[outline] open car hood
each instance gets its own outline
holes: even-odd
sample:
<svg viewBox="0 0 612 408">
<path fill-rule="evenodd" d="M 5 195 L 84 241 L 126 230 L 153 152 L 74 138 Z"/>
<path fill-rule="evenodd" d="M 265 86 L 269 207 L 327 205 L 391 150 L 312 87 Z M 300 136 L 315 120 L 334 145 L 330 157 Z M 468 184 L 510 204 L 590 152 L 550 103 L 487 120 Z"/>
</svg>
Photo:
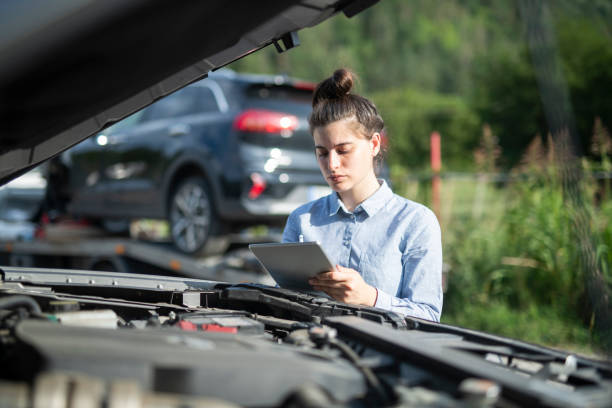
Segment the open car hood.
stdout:
<svg viewBox="0 0 612 408">
<path fill-rule="evenodd" d="M 339 11 L 351 17 L 379 0 L 270 0 L 263 2 L 248 0 L 223 1 L 219 0 L 170 2 L 162 0 L 62 0 L 49 3 L 43 0 L 11 1 L 0 3 L 0 185 L 36 165 L 168 94 L 239 58 L 273 43 L 282 51 L 299 44 L 297 30 L 318 24 Z"/>
</svg>

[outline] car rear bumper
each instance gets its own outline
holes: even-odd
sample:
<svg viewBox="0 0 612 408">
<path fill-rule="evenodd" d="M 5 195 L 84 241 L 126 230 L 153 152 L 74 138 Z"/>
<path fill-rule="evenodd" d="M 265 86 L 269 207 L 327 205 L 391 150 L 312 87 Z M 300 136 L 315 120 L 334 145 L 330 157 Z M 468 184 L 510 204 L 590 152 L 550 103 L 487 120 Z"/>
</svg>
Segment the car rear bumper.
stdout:
<svg viewBox="0 0 612 408">
<path fill-rule="evenodd" d="M 281 197 L 273 196 L 274 186 L 270 186 L 270 191 L 262 193 L 262 195 L 254 199 L 249 198 L 247 191 L 242 197 L 237 200 L 225 201 L 217 205 L 217 212 L 222 219 L 232 222 L 261 223 L 273 222 L 271 223 L 284 223 L 287 217 L 290 213 L 301 205 L 325 195 L 329 194 L 331 190 L 328 186 L 314 184 L 310 185 L 294 185 L 287 194 Z"/>
<path fill-rule="evenodd" d="M 243 198 L 241 202 L 248 212 L 255 215 L 277 215 L 288 216 L 294 210 L 300 206 L 308 202 L 329 194 L 331 190 L 328 186 L 316 185 L 299 185 L 294 187 L 288 195 L 281 199 L 263 197 L 259 199 L 251 200 L 247 198 Z"/>
</svg>

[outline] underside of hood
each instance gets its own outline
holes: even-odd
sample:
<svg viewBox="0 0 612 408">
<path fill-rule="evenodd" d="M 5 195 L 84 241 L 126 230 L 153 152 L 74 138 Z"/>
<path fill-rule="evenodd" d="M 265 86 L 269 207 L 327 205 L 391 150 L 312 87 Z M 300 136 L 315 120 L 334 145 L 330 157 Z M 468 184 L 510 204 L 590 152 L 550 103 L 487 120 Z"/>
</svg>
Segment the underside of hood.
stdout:
<svg viewBox="0 0 612 408">
<path fill-rule="evenodd" d="M 0 185 L 36 165 L 168 94 L 243 56 L 274 43 L 281 52 L 299 44 L 297 30 L 318 24 L 341 10 L 350 17 L 377 1 L 300 0 L 271 0 L 264 2 L 237 0 L 231 2 L 216 0 L 171 2 L 160 0 L 64 0 L 51 3 L 41 0 L 3 2 L 0 6 L 0 155 Z"/>
</svg>

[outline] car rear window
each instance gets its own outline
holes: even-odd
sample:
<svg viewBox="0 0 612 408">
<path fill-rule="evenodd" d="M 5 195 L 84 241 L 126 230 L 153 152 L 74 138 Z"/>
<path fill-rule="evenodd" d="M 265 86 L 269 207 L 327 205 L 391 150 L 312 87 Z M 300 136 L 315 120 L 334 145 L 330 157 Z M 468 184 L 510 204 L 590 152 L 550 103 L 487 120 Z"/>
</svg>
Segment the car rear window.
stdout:
<svg viewBox="0 0 612 408">
<path fill-rule="evenodd" d="M 147 112 L 145 120 L 164 119 L 182 116 L 197 113 L 201 111 L 200 100 L 199 95 L 200 91 L 193 87 L 187 87 L 163 98 L 151 105 Z"/>
<path fill-rule="evenodd" d="M 301 118 L 307 118 L 311 111 L 312 92 L 308 90 L 297 89 L 291 86 L 270 86 L 261 84 L 249 86 L 246 90 L 246 98 L 244 102 L 244 108 L 250 108 L 265 109 L 284 112 L 293 114 Z"/>
</svg>

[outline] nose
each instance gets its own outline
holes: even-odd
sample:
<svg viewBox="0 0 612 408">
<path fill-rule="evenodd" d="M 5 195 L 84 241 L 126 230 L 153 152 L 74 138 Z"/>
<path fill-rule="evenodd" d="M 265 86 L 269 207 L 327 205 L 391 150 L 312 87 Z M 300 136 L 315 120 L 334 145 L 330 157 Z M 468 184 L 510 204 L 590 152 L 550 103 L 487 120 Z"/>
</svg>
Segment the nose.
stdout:
<svg viewBox="0 0 612 408">
<path fill-rule="evenodd" d="M 333 150 L 331 150 L 328 155 L 328 167 L 330 170 L 334 170 L 338 168 L 339 168 L 340 162 L 338 154 Z"/>
</svg>

